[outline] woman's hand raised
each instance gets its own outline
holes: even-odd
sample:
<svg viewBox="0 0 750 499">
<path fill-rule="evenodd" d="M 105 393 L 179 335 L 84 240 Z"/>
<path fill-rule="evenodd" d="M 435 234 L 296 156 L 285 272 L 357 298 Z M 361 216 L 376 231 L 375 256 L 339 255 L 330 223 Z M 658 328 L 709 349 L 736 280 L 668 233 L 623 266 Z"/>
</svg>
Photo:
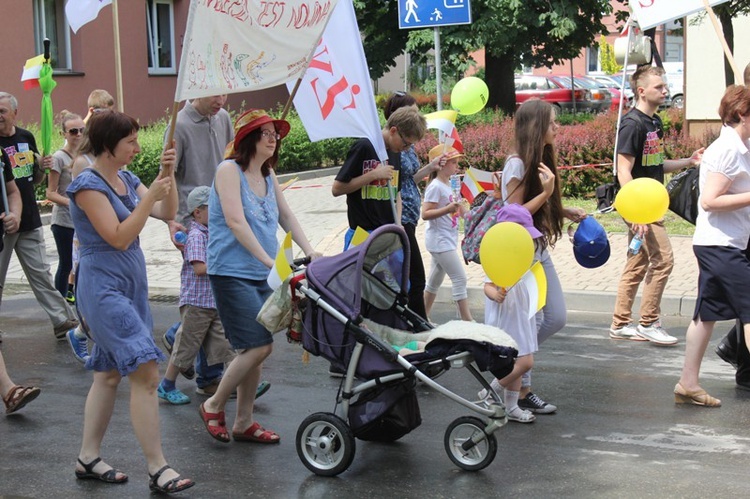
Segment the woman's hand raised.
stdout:
<svg viewBox="0 0 750 499">
<path fill-rule="evenodd" d="M 556 178 L 554 174 L 544 163 L 540 163 L 538 169 L 543 189 L 546 194 L 551 195 L 554 189 Z"/>
</svg>

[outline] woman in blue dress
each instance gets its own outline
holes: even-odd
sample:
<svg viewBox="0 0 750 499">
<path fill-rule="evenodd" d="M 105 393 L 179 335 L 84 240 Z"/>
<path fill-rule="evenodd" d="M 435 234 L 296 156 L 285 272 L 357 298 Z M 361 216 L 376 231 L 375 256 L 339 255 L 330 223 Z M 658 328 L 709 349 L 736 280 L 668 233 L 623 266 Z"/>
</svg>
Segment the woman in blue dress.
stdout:
<svg viewBox="0 0 750 499">
<path fill-rule="evenodd" d="M 272 351 L 272 334 L 256 321 L 259 310 L 271 293 L 267 280 L 278 250 L 276 232 L 279 225 L 286 231 L 291 231 L 293 238 L 309 258 L 320 256 L 313 249 L 283 195 L 274 171 L 278 158 L 280 141 L 290 130 L 290 124 L 283 120 L 274 120 L 262 110 L 252 109 L 240 116 L 235 124 L 235 137 L 226 160 L 219 165 L 209 200 L 210 232 L 207 251 L 208 274 L 226 336 L 238 355 L 228 366 L 216 392 L 200 406 L 200 414 L 206 429 L 213 438 L 225 443 L 231 441 L 225 418 L 225 406 L 235 388 L 237 393 L 236 415 L 230 436 L 236 441 L 276 444 L 280 441 L 279 435 L 262 427 L 254 418 L 253 410 L 263 362 Z"/>
<path fill-rule="evenodd" d="M 79 241 L 78 306 L 94 345 L 85 367 L 94 370 L 94 379 L 86 401 L 82 444 L 75 472 L 78 479 L 96 479 L 109 483 L 122 483 L 128 480 L 127 475 L 111 467 L 100 459 L 101 443 L 112 415 L 118 387 L 122 377 L 129 377 L 131 390 L 130 413 L 136 436 L 146 457 L 151 490 L 169 493 L 181 491 L 195 485 L 192 480 L 183 478 L 167 464 L 162 452 L 156 389 L 159 382 L 158 362 L 166 359 L 152 337 L 153 324 L 148 302 L 148 287 L 144 256 L 139 244 L 139 235 L 149 216 L 169 221 L 176 214 L 178 199 L 174 176 L 175 152 L 172 148 L 162 154 L 162 171 L 149 189 L 134 174 L 121 170 L 141 151 L 138 142 L 139 125 L 133 118 L 115 111 L 104 111 L 93 116 L 87 126 L 86 132 L 94 160 L 93 165 L 82 172 L 68 188 L 71 215 Z"/>
</svg>

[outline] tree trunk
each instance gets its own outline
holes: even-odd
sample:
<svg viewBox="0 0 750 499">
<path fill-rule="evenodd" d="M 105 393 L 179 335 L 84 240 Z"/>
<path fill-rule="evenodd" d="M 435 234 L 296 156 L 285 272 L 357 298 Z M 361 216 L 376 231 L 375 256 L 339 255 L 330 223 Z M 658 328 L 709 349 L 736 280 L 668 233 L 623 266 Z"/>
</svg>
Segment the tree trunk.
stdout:
<svg viewBox="0 0 750 499">
<path fill-rule="evenodd" d="M 726 7 L 719 10 L 718 17 L 721 23 L 723 34 L 732 55 L 734 51 L 734 34 L 731 14 Z M 734 72 L 729 61 L 725 55 L 724 59 L 725 77 L 725 82 L 727 87 L 733 84 L 743 84 L 743 82 L 735 82 Z"/>
<path fill-rule="evenodd" d="M 486 52 L 485 57 L 485 77 L 489 90 L 488 107 L 495 108 L 499 108 L 508 115 L 513 115 L 516 109 L 515 102 L 515 85 L 514 80 L 515 58 L 512 53 L 508 53 L 498 56 Z"/>
</svg>

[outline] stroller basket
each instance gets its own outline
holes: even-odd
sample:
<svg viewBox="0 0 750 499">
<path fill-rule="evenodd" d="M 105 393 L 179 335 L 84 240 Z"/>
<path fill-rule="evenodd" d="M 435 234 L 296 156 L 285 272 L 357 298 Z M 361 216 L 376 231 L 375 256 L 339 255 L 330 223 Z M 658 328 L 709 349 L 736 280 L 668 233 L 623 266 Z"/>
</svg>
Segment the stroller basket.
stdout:
<svg viewBox="0 0 750 499">
<path fill-rule="evenodd" d="M 362 394 L 349 406 L 348 415 L 349 424 L 355 436 L 362 440 L 388 442 L 395 441 L 419 426 L 422 421 L 415 389 L 416 381 L 408 378 L 401 381 L 378 387 Z"/>
</svg>

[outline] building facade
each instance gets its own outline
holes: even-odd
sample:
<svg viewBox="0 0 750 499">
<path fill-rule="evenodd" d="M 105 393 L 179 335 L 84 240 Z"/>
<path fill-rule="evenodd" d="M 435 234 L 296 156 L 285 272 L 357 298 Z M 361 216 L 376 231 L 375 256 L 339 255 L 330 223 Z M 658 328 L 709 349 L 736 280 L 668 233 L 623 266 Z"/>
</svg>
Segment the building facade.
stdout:
<svg viewBox="0 0 750 499">
<path fill-rule="evenodd" d="M 125 112 L 146 124 L 167 116 L 173 105 L 182 45 L 190 0 L 118 0 L 117 5 L 119 32 L 119 55 L 116 50 L 113 6 L 104 7 L 95 20 L 85 25 L 74 35 L 65 18 L 65 0 L 0 0 L 0 11 L 9 16 L 4 26 L 3 37 L 10 45 L 4 49 L 3 70 L 0 74 L 0 90 L 14 94 L 19 100 L 19 115 L 22 122 L 35 122 L 39 121 L 41 93 L 39 89 L 24 90 L 20 78 L 25 61 L 43 52 L 43 41 L 45 37 L 51 40 L 51 57 L 57 86 L 52 95 L 55 112 L 65 109 L 85 115 L 88 94 L 94 89 L 101 88 L 111 93 Z M 245 107 L 273 108 L 286 102 L 288 95 L 285 85 L 271 89 L 229 96 L 228 107 L 235 110 Z M 121 68 L 122 89 L 118 99 L 116 69 L 118 62 Z"/>
</svg>

